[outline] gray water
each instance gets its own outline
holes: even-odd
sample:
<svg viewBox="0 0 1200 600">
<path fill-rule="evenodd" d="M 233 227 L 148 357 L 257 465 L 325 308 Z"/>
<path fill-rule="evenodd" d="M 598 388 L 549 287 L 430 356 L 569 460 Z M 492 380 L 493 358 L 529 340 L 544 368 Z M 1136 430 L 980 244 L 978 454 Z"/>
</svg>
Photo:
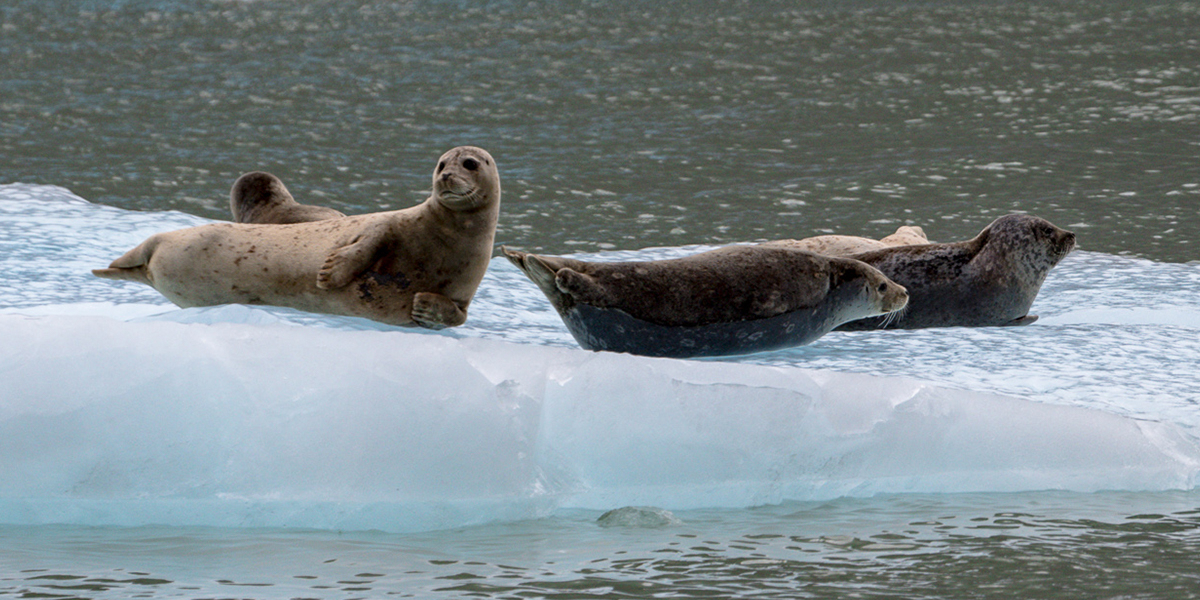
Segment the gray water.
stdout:
<svg viewBox="0 0 1200 600">
<path fill-rule="evenodd" d="M 943 495 L 791 504 L 742 511 L 733 519 L 726 510 L 681 512 L 682 524 L 657 527 L 603 527 L 594 522 L 599 513 L 575 511 L 547 520 L 405 536 L 371 532 L 332 533 L 305 531 L 142 528 L 115 530 L 44 527 L 33 531 L 17 528 L 0 529 L 0 543 L 22 549 L 0 557 L 0 568 L 15 569 L 0 577 L 0 592 L 16 597 L 163 598 L 431 598 L 933 598 L 1196 598 L 1200 589 L 1195 547 L 1200 541 L 1200 515 L 1194 495 L 1168 493 L 1154 500 L 1155 509 L 1174 509 L 1170 514 L 1138 513 L 1146 499 L 1135 494 L 1080 495 L 1047 493 L 1012 496 Z M 1098 519 L 1077 518 L 1085 510 Z M 39 565 L 17 571 L 18 565 Z"/>
<path fill-rule="evenodd" d="M 505 191 L 498 243 L 554 252 L 797 237 L 829 231 L 881 235 L 902 224 L 922 225 L 936 241 L 969 238 L 996 216 L 1020 209 L 1077 231 L 1084 249 L 1174 261 L 1197 260 L 1200 231 L 1200 5 L 1187 2 L 794 2 L 616 3 L 315 2 L 6 0 L 0 9 L 0 181 L 59 184 L 90 200 L 138 210 L 173 208 L 212 218 L 227 218 L 227 190 L 240 173 L 261 168 L 281 176 L 301 202 L 323 203 L 351 213 L 403 207 L 422 199 L 438 155 L 450 147 L 469 143 L 487 148 L 499 161 Z"/>
<path fill-rule="evenodd" d="M 227 218 L 227 190 L 239 173 L 260 168 L 281 176 L 298 199 L 356 213 L 404 207 L 423 199 L 436 158 L 452 145 L 479 144 L 497 157 L 505 192 L 496 243 L 559 253 L 796 237 L 833 232 L 883 236 L 903 224 L 921 225 L 934 240 L 964 239 L 1011 210 L 1031 212 L 1076 232 L 1084 250 L 1171 262 L 1200 261 L 1200 4 L 1193 2 L 588 2 L 522 3 L 310 1 L 6 0 L 0 6 L 0 181 L 60 185 L 91 201 L 144 212 L 173 209 L 209 218 Z M 629 598 L 644 597 L 939 597 L 1200 598 L 1200 501 L 1194 493 L 904 495 L 737 510 L 680 512 L 681 525 L 600 528 L 597 513 L 574 511 L 538 520 L 418 534 L 195 528 L 0 527 L 0 594 L 16 597 L 465 597 Z"/>
</svg>

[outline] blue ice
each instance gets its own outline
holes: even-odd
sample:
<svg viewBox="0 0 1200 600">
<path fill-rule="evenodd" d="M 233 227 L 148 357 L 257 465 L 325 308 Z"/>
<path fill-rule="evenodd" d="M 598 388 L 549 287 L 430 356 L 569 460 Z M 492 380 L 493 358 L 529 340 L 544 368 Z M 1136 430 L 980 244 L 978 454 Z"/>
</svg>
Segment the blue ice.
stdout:
<svg viewBox="0 0 1200 600">
<path fill-rule="evenodd" d="M 545 515 L 559 508 L 652 505 L 672 510 L 903 493 L 1194 489 L 1200 466 L 1200 334 L 1200 267 L 1077 251 L 1052 272 L 1033 310 L 1042 320 L 1023 328 L 831 333 L 809 347 L 719 361 L 657 359 L 579 350 L 539 291 L 503 259 L 494 261 L 464 327 L 437 334 L 282 309 L 239 305 L 179 310 L 145 285 L 100 280 L 89 274 L 153 233 L 205 223 L 204 219 L 175 212 L 135 212 L 91 204 L 58 187 L 0 185 L 0 256 L 5 276 L 0 282 L 0 523 L 150 524 L 304 527 L 408 531 Z M 592 259 L 663 258 L 703 249 L 691 247 L 594 254 Z"/>
</svg>

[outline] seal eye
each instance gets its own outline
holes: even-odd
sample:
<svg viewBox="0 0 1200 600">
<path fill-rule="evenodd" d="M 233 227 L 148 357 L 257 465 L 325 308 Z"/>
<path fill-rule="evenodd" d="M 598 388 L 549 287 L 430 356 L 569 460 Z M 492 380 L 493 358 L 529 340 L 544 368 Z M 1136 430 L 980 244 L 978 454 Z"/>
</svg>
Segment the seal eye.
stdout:
<svg viewBox="0 0 1200 600">
<path fill-rule="evenodd" d="M 882 283 L 878 286 L 878 290 L 880 294 L 886 294 L 888 286 L 889 285 L 886 282 Z"/>
<path fill-rule="evenodd" d="M 437 172 L 440 173 L 445 167 L 445 162 L 443 161 L 438 163 Z"/>
<path fill-rule="evenodd" d="M 463 167 L 470 171 L 474 171 L 478 169 L 479 163 L 475 160 L 470 158 L 466 158 L 462 163 Z"/>
</svg>

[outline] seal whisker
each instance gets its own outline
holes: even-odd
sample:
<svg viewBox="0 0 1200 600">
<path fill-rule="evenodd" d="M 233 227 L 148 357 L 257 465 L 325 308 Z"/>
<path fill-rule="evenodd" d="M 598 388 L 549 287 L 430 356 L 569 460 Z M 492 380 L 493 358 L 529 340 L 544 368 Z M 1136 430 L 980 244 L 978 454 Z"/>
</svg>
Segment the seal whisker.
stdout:
<svg viewBox="0 0 1200 600">
<path fill-rule="evenodd" d="M 908 311 L 910 305 L 906 303 L 902 308 L 889 312 L 883 315 L 884 318 L 880 328 L 887 328 L 902 319 L 902 318 Z"/>
</svg>

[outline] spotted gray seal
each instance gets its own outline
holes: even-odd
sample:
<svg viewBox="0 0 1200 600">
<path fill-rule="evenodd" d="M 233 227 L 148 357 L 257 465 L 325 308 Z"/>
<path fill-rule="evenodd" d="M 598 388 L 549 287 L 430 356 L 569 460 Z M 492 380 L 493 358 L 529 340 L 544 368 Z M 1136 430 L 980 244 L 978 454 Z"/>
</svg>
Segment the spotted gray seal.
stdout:
<svg viewBox="0 0 1200 600">
<path fill-rule="evenodd" d="M 234 182 L 230 194 L 230 207 L 234 222 L 241 223 L 276 224 L 287 224 L 313 221 L 346 216 L 333 208 L 310 205 L 302 205 L 296 201 L 279 178 L 269 173 L 258 171 L 243 174 Z"/>
<path fill-rule="evenodd" d="M 363 317 L 391 324 L 438 328 L 463 324 L 467 308 L 489 264 L 500 202 L 500 181 L 494 159 L 483 149 L 465 146 L 445 152 L 434 171 L 432 195 L 420 205 L 400 210 L 282 225 L 220 223 L 157 234 L 114 261 L 109 268 L 92 271 L 100 277 L 138 281 L 152 286 L 174 303 L 184 307 L 236 303 L 285 306 L 313 312 Z"/>
<path fill-rule="evenodd" d="M 759 246 L 731 246 L 676 259 L 611 263 L 587 262 L 570 258 L 538 255 L 502 248 L 504 255 L 540 287 L 582 348 L 653 356 L 686 357 L 742 354 L 808 344 L 844 322 L 897 311 L 908 301 L 905 290 L 872 267 L 856 260 L 823 256 L 800 250 Z"/>
<path fill-rule="evenodd" d="M 972 239 L 960 242 L 893 247 L 849 256 L 873 266 L 908 290 L 909 304 L 899 315 L 858 320 L 838 326 L 838 330 L 891 329 L 910 329 L 934 327 L 1024 325 L 1034 322 L 1038 317 L 1028 312 L 1049 271 L 1074 249 L 1076 242 L 1075 234 L 1057 227 L 1042 218 L 1025 214 L 1011 214 L 996 219 Z"/>
</svg>

